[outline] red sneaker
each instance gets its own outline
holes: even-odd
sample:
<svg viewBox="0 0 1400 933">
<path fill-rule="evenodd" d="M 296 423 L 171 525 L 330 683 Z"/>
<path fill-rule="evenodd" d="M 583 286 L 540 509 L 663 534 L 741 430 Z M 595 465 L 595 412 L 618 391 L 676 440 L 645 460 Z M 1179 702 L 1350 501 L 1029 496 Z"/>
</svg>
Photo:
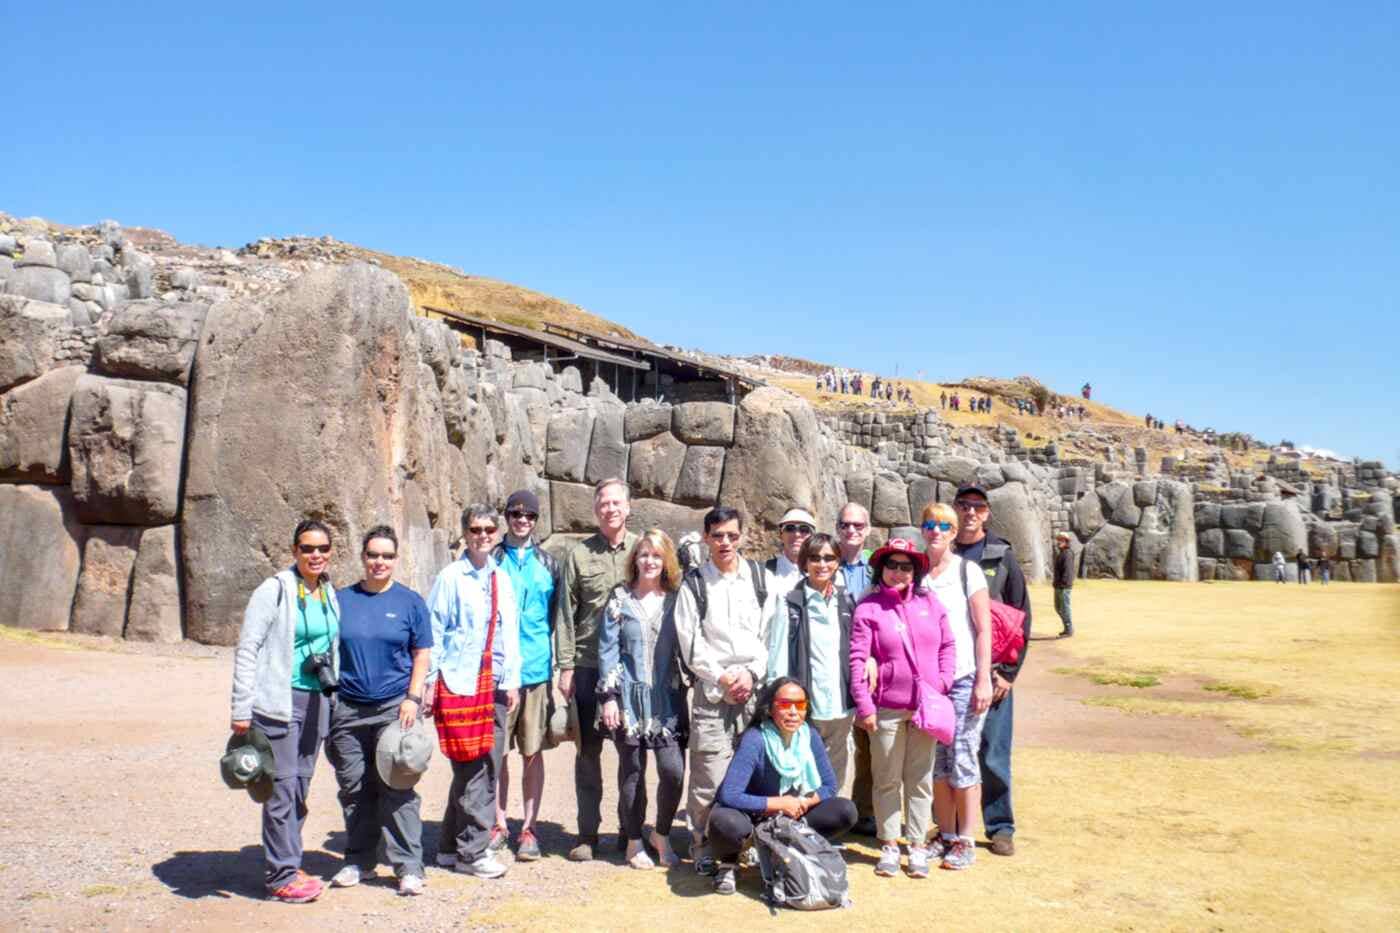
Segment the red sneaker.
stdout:
<svg viewBox="0 0 1400 933">
<path fill-rule="evenodd" d="M 286 884 L 268 894 L 269 899 L 277 900 L 287 903 L 304 903 L 316 900 L 324 892 L 324 884 L 318 879 L 309 876 L 299 870 L 296 875 Z"/>
</svg>

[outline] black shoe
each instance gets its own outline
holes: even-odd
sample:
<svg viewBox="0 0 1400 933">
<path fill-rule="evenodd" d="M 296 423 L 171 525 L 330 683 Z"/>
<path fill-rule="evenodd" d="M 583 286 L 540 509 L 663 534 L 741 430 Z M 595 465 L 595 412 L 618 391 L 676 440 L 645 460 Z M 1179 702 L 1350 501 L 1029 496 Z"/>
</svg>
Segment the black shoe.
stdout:
<svg viewBox="0 0 1400 933">
<path fill-rule="evenodd" d="M 1072 629 L 1065 629 L 1060 633 L 1058 637 L 1062 638 L 1066 638 L 1073 637 L 1074 633 Z"/>
<path fill-rule="evenodd" d="M 873 838 L 877 837 L 878 829 L 876 821 L 873 816 L 867 816 L 858 819 L 851 832 L 854 834 Z"/>
<path fill-rule="evenodd" d="M 620 830 L 616 838 L 616 844 L 615 842 L 616 851 L 620 853 L 625 853 L 628 846 L 628 840 L 625 833 Z"/>
</svg>

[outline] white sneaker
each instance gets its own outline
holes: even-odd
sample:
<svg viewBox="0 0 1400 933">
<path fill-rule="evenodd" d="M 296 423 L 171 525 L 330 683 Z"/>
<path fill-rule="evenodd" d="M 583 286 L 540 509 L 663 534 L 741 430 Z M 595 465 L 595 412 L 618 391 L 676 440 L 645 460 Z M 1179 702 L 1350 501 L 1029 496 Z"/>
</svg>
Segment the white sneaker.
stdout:
<svg viewBox="0 0 1400 933">
<path fill-rule="evenodd" d="M 469 862 L 458 861 L 454 868 L 455 872 L 486 879 L 492 879 L 502 877 L 508 869 L 494 855 L 488 851 Z"/>
<path fill-rule="evenodd" d="M 334 887 L 346 888 L 358 885 L 362 879 L 362 871 L 357 865 L 347 864 L 338 871 L 332 878 L 330 883 Z"/>
<path fill-rule="evenodd" d="M 402 896 L 410 896 L 422 894 L 425 886 L 425 881 L 422 876 L 411 874 L 407 874 L 399 878 L 398 885 L 398 894 Z"/>
<path fill-rule="evenodd" d="M 458 860 L 456 854 L 444 853 L 440 853 L 435 857 L 436 866 L 449 869 L 456 866 Z"/>
</svg>

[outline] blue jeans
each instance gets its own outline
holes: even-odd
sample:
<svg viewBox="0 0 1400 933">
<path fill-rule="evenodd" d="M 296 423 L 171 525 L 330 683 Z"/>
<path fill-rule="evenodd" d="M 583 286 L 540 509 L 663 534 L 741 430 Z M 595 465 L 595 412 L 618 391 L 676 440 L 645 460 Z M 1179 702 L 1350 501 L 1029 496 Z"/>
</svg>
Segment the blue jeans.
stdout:
<svg viewBox="0 0 1400 933">
<path fill-rule="evenodd" d="M 993 704 L 987 712 L 982 731 L 980 751 L 983 820 L 986 834 L 989 838 L 999 833 L 1015 834 L 1012 804 L 1011 775 L 1011 750 L 1013 738 L 1013 703 L 1015 694 L 1014 689 L 998 703 Z"/>
<path fill-rule="evenodd" d="M 1071 614 L 1071 588 L 1055 588 L 1053 592 L 1055 609 L 1062 622 L 1063 632 L 1073 632 L 1073 624 Z"/>
</svg>

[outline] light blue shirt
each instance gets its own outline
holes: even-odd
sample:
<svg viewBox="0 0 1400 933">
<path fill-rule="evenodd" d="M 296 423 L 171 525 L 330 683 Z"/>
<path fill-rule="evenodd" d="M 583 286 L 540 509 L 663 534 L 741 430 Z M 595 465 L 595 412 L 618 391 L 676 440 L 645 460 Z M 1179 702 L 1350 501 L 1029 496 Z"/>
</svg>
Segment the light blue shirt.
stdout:
<svg viewBox="0 0 1400 933">
<path fill-rule="evenodd" d="M 429 678 L 441 674 L 448 689 L 459 695 L 475 695 L 487 636 L 490 601 L 490 579 L 496 580 L 498 619 L 492 646 L 492 673 L 497 689 L 509 690 L 520 687 L 520 664 L 518 610 L 513 586 L 509 577 L 489 556 L 478 570 L 465 555 L 444 569 L 438 576 L 428 598 L 433 640 Z"/>
<path fill-rule="evenodd" d="M 863 555 L 856 562 L 848 564 L 842 563 L 839 569 L 844 583 L 844 588 L 857 603 L 864 594 L 870 583 L 870 568 Z"/>
<path fill-rule="evenodd" d="M 840 661 L 840 636 L 839 601 L 842 592 L 833 586 L 830 599 L 808 585 L 803 585 L 808 615 L 811 678 L 810 719 L 823 721 L 841 718 L 851 712 L 844 702 L 842 687 L 843 680 Z"/>
</svg>

